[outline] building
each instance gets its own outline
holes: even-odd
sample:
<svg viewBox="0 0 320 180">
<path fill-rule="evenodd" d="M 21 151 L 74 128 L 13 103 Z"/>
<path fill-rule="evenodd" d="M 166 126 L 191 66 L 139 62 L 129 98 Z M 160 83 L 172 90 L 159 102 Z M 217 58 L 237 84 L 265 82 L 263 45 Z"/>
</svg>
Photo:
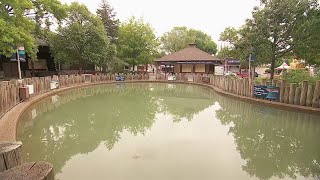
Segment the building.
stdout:
<svg viewBox="0 0 320 180">
<path fill-rule="evenodd" d="M 236 73 L 240 72 L 241 67 L 240 60 L 238 59 L 226 59 L 224 62 L 224 66 L 225 72 L 231 72 Z"/>
<path fill-rule="evenodd" d="M 48 44 L 44 41 L 39 39 L 35 39 L 38 45 L 37 61 L 32 61 L 27 56 L 26 61 L 22 61 L 20 62 L 22 75 L 24 77 L 30 77 L 31 75 L 32 70 L 36 73 L 52 71 L 55 71 L 55 64 L 51 55 L 50 52 Z M 18 65 L 16 60 L 13 60 L 4 56 L 0 55 L 0 71 L 2 71 L 2 78 L 10 79 L 11 78 L 18 78 Z"/>
<path fill-rule="evenodd" d="M 59 73 L 62 74 L 75 74 L 79 72 L 79 65 L 62 65 L 55 63 L 54 58 L 52 57 L 48 43 L 41 39 L 36 39 L 36 43 L 38 44 L 37 60 L 33 61 L 27 56 L 26 61 L 20 61 L 21 70 L 23 79 L 25 77 L 37 76 L 36 77 L 55 75 Z M 12 60 L 0 54 L 0 79 L 6 79 L 17 78 L 19 77 L 18 72 L 18 64 L 16 60 Z M 81 65 L 83 70 L 86 72 L 95 72 L 95 66 L 91 64 L 85 66 Z"/>
<path fill-rule="evenodd" d="M 171 73 L 198 73 L 213 74 L 214 72 L 215 66 L 223 66 L 223 61 L 218 58 L 207 53 L 197 48 L 196 49 L 196 44 L 189 44 L 189 47 L 186 48 L 174 53 L 165 56 L 155 61 L 158 72 L 160 69 L 162 72 Z"/>
</svg>

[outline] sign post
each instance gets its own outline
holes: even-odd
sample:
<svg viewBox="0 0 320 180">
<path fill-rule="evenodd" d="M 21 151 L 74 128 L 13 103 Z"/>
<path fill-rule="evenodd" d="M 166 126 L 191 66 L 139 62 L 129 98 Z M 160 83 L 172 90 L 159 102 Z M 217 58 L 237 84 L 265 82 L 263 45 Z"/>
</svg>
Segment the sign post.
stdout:
<svg viewBox="0 0 320 180">
<path fill-rule="evenodd" d="M 250 52 L 249 57 L 249 83 L 251 83 L 251 61 L 252 55 Z"/>
<path fill-rule="evenodd" d="M 20 60 L 19 51 L 19 47 L 17 50 L 17 60 L 18 68 L 19 78 L 21 81 L 22 77 L 21 70 Z"/>
</svg>

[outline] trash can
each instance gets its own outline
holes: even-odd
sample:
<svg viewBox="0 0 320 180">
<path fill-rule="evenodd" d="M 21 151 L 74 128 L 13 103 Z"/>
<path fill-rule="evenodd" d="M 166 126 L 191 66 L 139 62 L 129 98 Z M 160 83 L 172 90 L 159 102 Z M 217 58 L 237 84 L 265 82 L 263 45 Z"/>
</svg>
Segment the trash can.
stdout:
<svg viewBox="0 0 320 180">
<path fill-rule="evenodd" d="M 19 93 L 20 101 L 24 101 L 30 97 L 29 90 L 29 88 L 27 87 L 20 87 L 19 89 Z"/>
</svg>

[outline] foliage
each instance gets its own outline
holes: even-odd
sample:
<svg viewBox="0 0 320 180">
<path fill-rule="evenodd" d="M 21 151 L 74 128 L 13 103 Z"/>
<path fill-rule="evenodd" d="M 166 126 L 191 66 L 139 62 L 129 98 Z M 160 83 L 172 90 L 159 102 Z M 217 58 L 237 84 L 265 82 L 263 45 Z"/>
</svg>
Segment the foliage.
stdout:
<svg viewBox="0 0 320 180">
<path fill-rule="evenodd" d="M 284 58 L 293 57 L 293 52 L 299 52 L 300 56 L 307 57 L 306 53 L 300 52 L 310 48 L 312 48 L 311 54 L 309 55 L 309 59 L 315 59 L 316 55 L 316 48 L 318 45 L 317 40 L 319 32 L 315 32 L 318 27 L 314 26 L 318 23 L 316 16 L 315 10 L 318 6 L 315 0 L 261 0 L 261 7 L 255 7 L 252 13 L 254 18 L 247 20 L 246 24 L 239 29 L 236 36 L 235 29 L 231 28 L 227 28 L 224 33 L 221 34 L 221 39 L 230 42 L 234 46 L 233 50 L 237 52 L 238 57 L 242 60 L 246 60 L 251 52 L 257 59 L 254 63 L 255 65 L 271 63 L 271 80 L 273 77 L 276 63 L 283 60 Z M 309 39 L 306 45 L 304 41 L 305 36 L 301 34 L 307 27 L 310 31 L 309 34 L 314 33 L 315 39 Z M 306 20 L 310 20 L 309 25 Z M 296 49 L 301 49 L 300 51 Z"/>
<path fill-rule="evenodd" d="M 98 10 L 97 8 L 97 14 L 101 19 L 105 28 L 108 33 L 108 37 L 109 37 L 111 42 L 114 43 L 116 40 L 118 36 L 119 23 L 120 23 L 118 19 L 116 18 L 116 14 L 114 11 L 114 10 L 106 0 L 102 0 L 102 1 Z"/>
<path fill-rule="evenodd" d="M 319 52 L 320 46 L 320 30 L 319 32 L 320 26 L 320 10 L 318 6 L 317 8 L 313 8 L 309 11 L 308 11 L 304 17 L 300 22 L 302 24 L 298 28 L 294 35 L 294 40 L 295 38 L 294 45 L 295 47 L 294 52 L 297 57 L 298 58 L 306 60 L 309 64 L 314 65 L 320 65 L 320 50 Z"/>
<path fill-rule="evenodd" d="M 230 43 L 232 45 L 239 41 L 239 34 L 237 29 L 233 27 L 227 27 L 220 35 L 220 40 L 223 41 Z"/>
<path fill-rule="evenodd" d="M 172 30 L 166 33 L 161 37 L 162 47 L 165 51 L 167 53 L 172 53 L 180 50 L 185 48 L 191 43 L 196 43 L 197 47 L 202 50 L 210 54 L 215 54 L 217 51 L 217 45 L 209 35 L 199 30 L 191 29 L 190 29 L 186 27 L 174 27 Z"/>
<path fill-rule="evenodd" d="M 316 80 L 320 80 L 320 77 L 318 76 L 314 77 L 310 75 L 309 71 L 308 71 L 304 69 L 294 69 L 296 70 L 291 70 L 283 74 L 282 78 L 285 79 L 287 83 L 298 83 L 298 84 L 306 80 L 310 82 L 308 83 L 315 84 Z"/>
<path fill-rule="evenodd" d="M 58 28 L 57 34 L 53 34 L 50 39 L 51 49 L 56 61 L 62 63 L 69 64 L 78 65 L 81 70 L 82 65 L 93 64 L 100 66 L 104 65 L 115 56 L 115 47 L 109 47 L 109 40 L 106 32 L 100 19 L 94 15 L 90 13 L 86 6 L 76 3 L 72 3 L 68 10 L 68 16 L 64 22 L 65 26 Z"/>
<path fill-rule="evenodd" d="M 156 56 L 158 52 L 157 53 L 158 42 L 151 26 L 143 21 L 143 19 L 138 19 L 138 21 L 135 17 L 131 17 L 128 21 L 121 24 L 119 28 L 119 36 L 117 42 L 118 56 L 120 59 L 133 66 L 141 64 L 147 64 L 153 61 Z"/>
<path fill-rule="evenodd" d="M 64 6 L 57 0 L 21 0 L 17 1 L 7 0 L 0 0 L 0 28 L 0 46 L 1 48 L 0 53 L 8 57 L 10 57 L 16 50 L 16 46 L 24 46 L 28 54 L 32 59 L 36 59 L 37 47 L 35 40 L 35 36 L 40 33 L 36 33 L 36 27 L 40 27 L 41 23 L 46 18 L 45 15 L 50 15 L 50 19 L 56 19 L 61 20 L 64 16 Z M 36 17 L 34 22 L 33 18 L 34 14 Z M 46 20 L 46 21 L 49 26 L 49 20 Z"/>
</svg>

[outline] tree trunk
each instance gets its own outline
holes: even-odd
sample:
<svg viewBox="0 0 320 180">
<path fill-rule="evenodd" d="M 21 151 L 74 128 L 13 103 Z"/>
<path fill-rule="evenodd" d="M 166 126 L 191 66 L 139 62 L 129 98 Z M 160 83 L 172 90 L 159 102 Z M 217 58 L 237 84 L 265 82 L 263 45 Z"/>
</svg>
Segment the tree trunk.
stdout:
<svg viewBox="0 0 320 180">
<path fill-rule="evenodd" d="M 79 66 L 79 74 L 82 74 L 82 68 L 83 67 Z"/>
<path fill-rule="evenodd" d="M 34 77 L 35 75 L 34 66 L 34 62 L 35 61 L 31 60 L 31 70 L 32 68 L 31 72 L 31 76 Z"/>
<path fill-rule="evenodd" d="M 272 57 L 271 65 L 271 69 L 270 80 L 273 80 L 275 71 L 275 66 L 276 58 L 274 54 Z"/>
<path fill-rule="evenodd" d="M 107 65 L 102 65 L 102 73 L 105 74 L 107 73 Z"/>
</svg>

